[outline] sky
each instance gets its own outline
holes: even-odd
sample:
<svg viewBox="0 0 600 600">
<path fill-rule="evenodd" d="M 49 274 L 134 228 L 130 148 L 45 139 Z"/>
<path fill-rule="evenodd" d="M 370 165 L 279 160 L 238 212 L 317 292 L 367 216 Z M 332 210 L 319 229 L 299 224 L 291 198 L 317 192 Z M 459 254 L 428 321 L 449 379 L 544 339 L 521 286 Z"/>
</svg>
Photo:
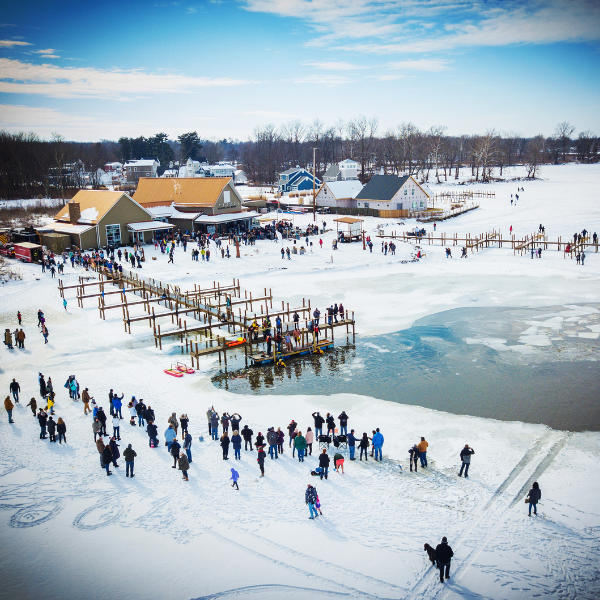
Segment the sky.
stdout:
<svg viewBox="0 0 600 600">
<path fill-rule="evenodd" d="M 248 139 L 256 128 L 271 124 L 278 127 L 296 120 L 310 125 L 316 119 L 329 126 L 361 116 L 378 119 L 380 135 L 408 121 L 423 129 L 443 124 L 450 135 L 483 133 L 490 129 L 530 136 L 542 133 L 550 136 L 559 122 L 570 121 L 578 132 L 588 130 L 600 135 L 600 0 L 197 0 L 84 3 L 69 0 L 5 3 L 0 12 L 0 129 L 33 132 L 46 139 L 57 132 L 69 140 L 92 141 L 165 132 L 171 137 L 194 130 L 204 139 Z"/>
</svg>

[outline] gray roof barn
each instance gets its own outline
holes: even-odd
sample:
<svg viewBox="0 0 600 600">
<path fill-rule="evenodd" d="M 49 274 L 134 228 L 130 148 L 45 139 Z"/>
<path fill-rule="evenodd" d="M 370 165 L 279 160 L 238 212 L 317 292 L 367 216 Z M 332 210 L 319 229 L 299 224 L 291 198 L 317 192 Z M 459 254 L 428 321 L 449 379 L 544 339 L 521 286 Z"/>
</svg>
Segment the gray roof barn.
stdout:
<svg viewBox="0 0 600 600">
<path fill-rule="evenodd" d="M 396 194 L 409 178 L 409 176 L 405 176 L 399 177 L 395 175 L 374 175 L 356 197 L 356 200 L 370 200 L 389 201 L 393 199 Z"/>
</svg>

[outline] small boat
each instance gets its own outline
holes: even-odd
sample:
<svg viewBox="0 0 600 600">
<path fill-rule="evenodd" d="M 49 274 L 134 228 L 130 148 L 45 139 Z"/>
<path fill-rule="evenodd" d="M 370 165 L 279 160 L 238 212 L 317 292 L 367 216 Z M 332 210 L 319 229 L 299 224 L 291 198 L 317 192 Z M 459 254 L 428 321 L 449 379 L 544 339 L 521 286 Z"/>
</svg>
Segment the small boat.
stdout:
<svg viewBox="0 0 600 600">
<path fill-rule="evenodd" d="M 179 372 L 186 374 L 192 374 L 196 371 L 192 368 L 180 363 L 177 363 L 176 368 Z"/>
<path fill-rule="evenodd" d="M 177 377 L 183 377 L 183 373 L 179 371 L 176 369 L 170 368 L 172 369 L 165 369 L 164 372 L 165 373 L 172 376 Z"/>
<path fill-rule="evenodd" d="M 240 337 L 235 340 L 226 343 L 227 348 L 228 347 L 233 347 L 241 345 L 245 343 L 245 339 L 242 337 Z"/>
</svg>

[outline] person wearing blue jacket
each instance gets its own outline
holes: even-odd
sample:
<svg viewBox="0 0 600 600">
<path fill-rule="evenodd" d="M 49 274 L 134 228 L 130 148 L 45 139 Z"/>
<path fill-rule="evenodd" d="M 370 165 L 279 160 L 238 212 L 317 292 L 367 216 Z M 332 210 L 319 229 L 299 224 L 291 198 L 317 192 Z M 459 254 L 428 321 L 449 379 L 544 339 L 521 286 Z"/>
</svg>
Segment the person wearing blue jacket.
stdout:
<svg viewBox="0 0 600 600">
<path fill-rule="evenodd" d="M 241 460 L 241 450 L 242 438 L 237 430 L 234 430 L 232 436 L 231 441 L 234 451 L 234 458 L 237 460 Z"/>
<path fill-rule="evenodd" d="M 236 490 L 239 490 L 238 479 L 239 481 L 239 472 L 238 472 L 233 468 L 231 468 L 231 476 L 230 480 L 234 481 L 233 482 L 231 486 L 236 488 Z"/>
<path fill-rule="evenodd" d="M 377 428 L 375 433 L 372 439 L 372 443 L 374 450 L 374 457 L 377 462 L 379 455 L 379 461 L 383 460 L 382 459 L 382 448 L 384 441 L 384 436 L 380 432 L 379 428 Z"/>
<path fill-rule="evenodd" d="M 169 427 L 165 432 L 165 438 L 167 445 L 168 452 L 170 452 L 173 441 L 176 437 L 176 433 L 174 429 L 170 426 Z"/>
<path fill-rule="evenodd" d="M 115 416 L 118 414 L 118 415 L 121 420 L 123 419 L 121 410 L 122 408 L 122 403 L 124 396 L 123 392 L 122 395 L 119 397 L 116 395 L 113 396 L 112 404 L 113 402 L 113 408 Z"/>
<path fill-rule="evenodd" d="M 356 442 L 358 441 L 354 434 L 355 429 L 352 429 L 350 433 L 347 437 L 348 444 L 350 456 L 350 460 L 352 461 L 356 460 L 355 457 L 355 450 Z"/>
<path fill-rule="evenodd" d="M 192 438 L 191 434 L 188 432 L 185 436 L 184 440 L 183 447 L 186 453 L 188 460 L 189 463 L 192 463 L 192 456 L 191 452 Z"/>
</svg>

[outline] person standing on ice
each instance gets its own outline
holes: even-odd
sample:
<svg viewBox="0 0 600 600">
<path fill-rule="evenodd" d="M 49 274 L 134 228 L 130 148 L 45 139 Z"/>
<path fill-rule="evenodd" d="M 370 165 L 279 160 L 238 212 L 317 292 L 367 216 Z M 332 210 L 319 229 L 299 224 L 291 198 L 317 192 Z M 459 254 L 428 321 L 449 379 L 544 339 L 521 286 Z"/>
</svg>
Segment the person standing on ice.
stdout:
<svg viewBox="0 0 600 600">
<path fill-rule="evenodd" d="M 294 439 L 294 447 L 298 452 L 298 458 L 299 462 L 304 462 L 304 457 L 306 452 L 307 444 L 306 439 L 299 430 Z"/>
<path fill-rule="evenodd" d="M 537 504 L 541 499 L 541 490 L 537 481 L 532 484 L 532 488 L 528 493 L 527 497 L 529 505 L 529 517 L 531 517 L 532 506 L 533 508 L 534 514 L 537 515 Z"/>
<path fill-rule="evenodd" d="M 101 425 L 101 431 L 104 436 L 108 435 L 106 429 L 106 422 L 107 418 L 105 413 L 104 412 L 102 407 L 98 407 L 97 411 L 96 416 Z"/>
<path fill-rule="evenodd" d="M 123 456 L 126 462 L 126 477 L 134 477 L 134 461 L 137 454 L 133 449 L 130 443 L 123 453 Z"/>
<path fill-rule="evenodd" d="M 155 424 L 151 421 L 149 421 L 146 430 L 148 434 L 149 438 L 149 447 L 157 448 L 159 444 L 157 434 L 157 428 Z"/>
<path fill-rule="evenodd" d="M 464 476 L 468 478 L 468 472 L 471 460 L 471 456 L 475 453 L 473 449 L 472 450 L 467 443 L 460 453 L 460 457 L 462 462 L 460 471 L 458 472 L 459 478 L 463 473 L 464 468 Z"/>
<path fill-rule="evenodd" d="M 113 436 L 110 441 L 108 446 L 110 449 L 112 457 L 112 462 L 115 467 L 120 467 L 117 463 L 117 461 L 120 456 L 119 446 L 115 437 Z"/>
<path fill-rule="evenodd" d="M 10 424 L 14 423 L 14 422 L 12 418 L 12 412 L 14 408 L 14 405 L 10 398 L 10 396 L 7 396 L 4 401 L 4 405 L 7 412 L 9 425 Z"/>
<path fill-rule="evenodd" d="M 312 416 L 314 420 L 315 430 L 315 435 L 318 442 L 319 438 L 322 434 L 322 429 L 324 422 L 325 424 L 325 419 L 321 416 L 319 412 L 313 412 Z"/>
<path fill-rule="evenodd" d="M 239 481 L 239 472 L 238 472 L 233 468 L 231 468 L 231 476 L 230 480 L 234 481 L 233 482 L 231 487 L 235 487 L 237 491 L 238 489 L 239 491 L 238 479 Z"/>
<path fill-rule="evenodd" d="M 313 519 L 319 516 L 315 507 L 317 500 L 317 490 L 312 485 L 308 484 L 307 489 L 305 493 L 305 502 L 307 506 L 308 504 L 309 509 L 310 519 Z"/>
<path fill-rule="evenodd" d="M 372 443 L 374 451 L 374 456 L 376 462 L 378 459 L 381 463 L 382 459 L 382 448 L 384 441 L 384 436 L 380 432 L 379 428 L 377 428 L 375 433 L 372 439 Z M 378 458 L 379 455 L 379 459 Z"/>
<path fill-rule="evenodd" d="M 15 402 L 15 403 L 19 403 L 19 398 L 20 386 L 18 382 L 17 383 L 15 378 L 14 377 L 12 381 L 10 384 L 9 389 L 12 395 Z"/>
<path fill-rule="evenodd" d="M 113 461 L 113 457 L 110 446 L 106 445 L 101 452 L 101 462 L 104 469 L 105 467 L 107 476 L 111 475 L 112 471 L 109 470 L 111 462 Z"/>
<path fill-rule="evenodd" d="M 112 419 L 113 432 L 113 436 L 118 440 L 120 441 L 120 421 L 118 417 L 114 416 Z"/>
<path fill-rule="evenodd" d="M 440 544 L 436 547 L 435 551 L 438 569 L 440 570 L 440 582 L 444 584 L 444 574 L 446 579 L 450 579 L 450 570 L 451 560 L 453 556 L 453 549 L 447 544 L 447 539 L 444 535 Z"/>
<path fill-rule="evenodd" d="M 189 463 L 193 462 L 192 461 L 191 447 L 192 445 L 192 437 L 190 433 L 188 432 L 187 431 L 184 439 L 183 442 L 183 449 L 185 450 L 188 460 Z"/>
<path fill-rule="evenodd" d="M 170 452 L 173 441 L 176 437 L 176 435 L 175 431 L 170 424 L 169 426 L 165 431 L 165 440 L 167 444 L 168 453 L 169 452 Z"/>
<path fill-rule="evenodd" d="M 423 436 L 421 440 L 417 447 L 419 451 L 419 456 L 422 468 L 424 468 L 428 466 L 426 457 L 427 453 L 428 443 Z"/>
<path fill-rule="evenodd" d="M 58 418 L 57 423 L 57 432 L 58 434 L 59 444 L 62 444 L 63 439 L 66 445 L 66 424 L 65 424 L 63 419 L 62 418 Z"/>
<path fill-rule="evenodd" d="M 314 434 L 311 427 L 308 427 L 307 430 L 305 437 L 307 445 L 307 452 L 305 452 L 305 455 L 308 454 L 312 456 L 312 445 L 314 441 Z"/>
<path fill-rule="evenodd" d="M 232 436 L 231 441 L 234 451 L 234 460 L 241 460 L 241 448 L 242 438 L 237 430 L 234 430 Z"/>
<path fill-rule="evenodd" d="M 207 411 L 206 413 L 208 424 L 208 431 L 210 437 L 211 435 L 211 422 L 212 414 L 214 411 L 214 407 L 210 407 Z"/>
<path fill-rule="evenodd" d="M 46 437 L 47 415 L 41 407 L 39 410 L 38 416 L 37 416 L 40 427 L 40 439 L 46 439 Z"/>
<path fill-rule="evenodd" d="M 214 411 L 211 415 L 211 427 L 212 439 L 216 441 L 217 440 L 219 439 L 218 433 L 219 423 L 219 417 L 218 412 Z"/>
<path fill-rule="evenodd" d="M 225 431 L 220 439 L 220 444 L 222 448 L 223 452 L 223 460 L 228 460 L 228 454 L 229 446 L 231 441 L 228 435 L 227 431 Z"/>
<path fill-rule="evenodd" d="M 363 459 L 363 452 L 365 457 L 365 462 L 368 461 L 368 448 L 370 444 L 369 439 L 366 432 L 365 431 L 359 445 L 360 451 L 360 461 L 364 460 Z"/>
<path fill-rule="evenodd" d="M 248 427 L 248 425 L 245 425 L 241 432 L 241 434 L 244 440 L 245 451 L 249 450 L 248 449 L 248 443 L 250 446 L 250 450 L 252 451 L 253 449 L 252 444 L 252 440 L 253 430 Z"/>
<path fill-rule="evenodd" d="M 278 451 L 277 451 L 279 436 L 275 431 L 273 427 L 268 429 L 267 436 L 267 441 L 269 445 L 269 452 L 271 459 L 278 459 Z"/>
<path fill-rule="evenodd" d="M 266 456 L 265 448 L 263 444 L 258 444 L 258 436 L 257 438 L 256 449 L 258 453 L 257 457 L 257 461 L 261 472 L 261 477 L 264 477 L 265 472 L 264 467 L 265 460 Z M 262 437 L 260 434 L 259 432 L 259 436 Z"/>
<path fill-rule="evenodd" d="M 322 470 L 320 476 L 321 481 L 323 478 L 328 479 L 328 468 L 330 463 L 330 459 L 325 448 L 324 448 L 319 458 L 319 465 Z"/>
<path fill-rule="evenodd" d="M 354 434 L 355 430 L 353 428 L 350 433 L 347 437 L 348 446 L 349 448 L 350 460 L 354 462 L 355 458 L 356 442 L 358 441 Z"/>
<path fill-rule="evenodd" d="M 177 462 L 180 456 L 180 452 L 181 446 L 178 441 L 176 437 L 171 444 L 170 452 L 174 459 L 174 464 L 172 468 L 176 468 L 177 466 Z"/>
<path fill-rule="evenodd" d="M 37 402 L 35 398 L 33 396 L 30 401 L 26 406 L 29 406 L 31 409 L 34 417 L 38 416 L 37 415 Z"/>
</svg>

